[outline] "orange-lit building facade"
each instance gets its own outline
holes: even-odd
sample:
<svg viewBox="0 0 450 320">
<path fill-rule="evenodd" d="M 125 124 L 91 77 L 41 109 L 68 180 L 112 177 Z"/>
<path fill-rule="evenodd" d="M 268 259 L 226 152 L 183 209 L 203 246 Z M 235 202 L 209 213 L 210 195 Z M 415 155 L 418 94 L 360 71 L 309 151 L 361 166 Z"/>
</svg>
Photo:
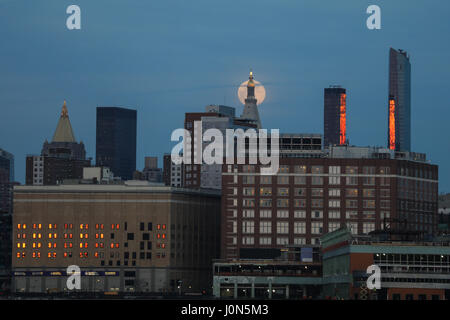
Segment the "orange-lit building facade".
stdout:
<svg viewBox="0 0 450 320">
<path fill-rule="evenodd" d="M 64 291 L 67 278 L 65 269 L 71 265 L 80 266 L 82 273 L 82 291 L 99 292 L 180 292 L 176 285 L 180 279 L 183 283 L 182 292 L 200 292 L 211 287 L 211 261 L 219 256 L 220 241 L 219 232 L 220 195 L 216 192 L 187 190 L 161 186 L 99 185 L 61 185 L 49 187 L 27 186 L 16 187 L 15 192 L 13 227 L 13 285 L 16 292 L 44 293 L 50 291 Z"/>
<path fill-rule="evenodd" d="M 392 97 L 389 101 L 389 149 L 394 150 L 395 150 L 396 136 L 396 132 L 395 113 L 395 101 Z"/>
<path fill-rule="evenodd" d="M 403 152 L 411 150 L 411 67 L 410 58 L 406 51 L 390 48 L 389 57 L 389 72 L 388 115 L 388 131 L 387 142 L 390 149 Z"/>
<path fill-rule="evenodd" d="M 347 125 L 346 120 L 346 89 L 336 86 L 332 86 L 332 87 L 324 89 L 324 147 L 328 147 L 330 145 L 343 145 L 347 143 L 346 130 Z"/>
</svg>

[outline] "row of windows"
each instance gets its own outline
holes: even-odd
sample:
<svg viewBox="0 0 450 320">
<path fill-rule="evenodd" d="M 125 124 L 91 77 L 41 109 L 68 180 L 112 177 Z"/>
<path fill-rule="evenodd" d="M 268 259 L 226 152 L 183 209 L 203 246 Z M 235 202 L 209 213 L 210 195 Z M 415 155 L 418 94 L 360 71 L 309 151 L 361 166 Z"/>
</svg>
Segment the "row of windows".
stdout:
<svg viewBox="0 0 450 320">
<path fill-rule="evenodd" d="M 346 211 L 344 216 L 348 219 L 358 219 L 359 214 L 361 214 L 363 218 L 371 219 L 375 219 L 376 215 L 376 211 Z M 337 210 L 328 210 L 328 218 L 333 219 L 341 219 L 341 211 Z M 255 218 L 255 210 L 251 209 L 244 209 L 242 212 L 242 218 Z M 293 218 L 300 219 L 305 219 L 307 215 L 305 210 L 294 210 L 293 213 Z M 287 219 L 291 216 L 288 210 L 276 210 L 276 218 L 283 218 Z M 268 217 L 268 219 L 272 218 L 272 210 L 266 210 L 262 209 L 264 210 L 259 210 L 259 218 L 263 219 Z M 323 218 L 323 210 L 312 210 L 310 213 L 310 217 L 313 219 L 319 219 Z M 380 219 L 390 218 L 390 211 L 380 211 Z M 230 214 L 228 216 L 231 218 L 237 218 L 237 210 L 229 210 Z"/>
<path fill-rule="evenodd" d="M 344 190 L 347 197 L 357 197 L 359 193 L 364 197 L 375 197 L 376 193 L 376 189 L 365 189 L 359 190 L 354 188 Z M 271 187 L 261 187 L 259 190 L 259 194 L 262 196 L 272 196 L 273 192 Z M 245 196 L 255 196 L 255 187 L 244 187 L 241 193 Z M 278 187 L 276 195 L 281 196 L 289 196 L 289 188 Z M 324 195 L 323 188 L 312 188 L 311 191 L 311 196 L 318 196 L 322 197 Z M 294 188 L 293 196 L 306 196 L 306 188 Z M 341 197 L 341 189 L 329 189 L 328 193 L 330 197 Z M 390 189 L 380 189 L 380 197 L 390 197 Z M 233 195 L 237 195 L 237 188 L 233 188 Z"/>
<path fill-rule="evenodd" d="M 275 231 L 276 234 L 290 234 L 289 226 L 289 222 L 276 222 L 276 230 L 273 230 L 271 221 L 263 221 L 259 223 L 259 234 L 271 234 Z M 243 221 L 242 226 L 242 234 L 255 234 L 255 221 Z M 310 226 L 311 234 L 322 234 L 324 229 L 324 222 L 311 222 Z M 306 234 L 306 222 L 294 222 L 293 227 L 293 234 Z M 375 230 L 375 223 L 371 222 L 363 222 L 362 227 L 363 233 L 366 234 L 370 232 Z M 340 222 L 328 222 L 328 232 L 334 231 L 340 228 L 341 225 Z M 357 232 L 358 224 L 350 222 L 346 223 L 355 235 Z M 233 220 L 232 225 L 232 233 L 237 235 L 237 222 Z"/>
<path fill-rule="evenodd" d="M 305 165 L 296 165 L 292 166 L 288 165 L 280 165 L 279 168 L 278 173 L 299 173 L 303 174 L 307 173 L 320 174 L 324 173 L 324 166 L 320 165 L 314 165 L 309 167 Z M 328 173 L 333 174 L 339 174 L 343 173 L 350 174 L 359 174 L 359 166 L 347 166 L 343 167 L 339 166 L 328 166 Z M 360 173 L 367 174 L 390 174 L 390 167 L 379 167 L 378 169 L 374 166 L 363 166 Z M 255 165 L 243 165 L 241 172 L 248 173 L 255 173 Z M 233 166 L 229 165 L 228 168 L 228 172 L 231 172 Z"/>
<path fill-rule="evenodd" d="M 370 186 L 375 185 L 375 177 L 367 177 L 345 176 L 345 185 L 358 185 L 361 180 L 363 185 L 366 185 Z M 311 176 L 311 185 L 324 185 L 324 177 L 320 176 Z M 330 176 L 327 182 L 331 185 L 341 185 L 341 176 Z M 290 184 L 290 176 L 277 175 L 277 184 Z M 243 175 L 242 180 L 243 184 L 255 184 L 255 176 Z M 299 185 L 306 185 L 306 176 L 294 176 L 294 184 Z M 260 176 L 260 184 L 272 184 L 272 176 Z M 384 177 L 379 177 L 379 184 L 382 186 L 390 186 L 390 178 Z M 238 183 L 235 179 L 232 183 Z"/>
<path fill-rule="evenodd" d="M 17 229 L 20 230 L 25 230 L 27 229 L 27 225 L 28 224 L 25 223 L 21 224 L 17 224 Z M 78 229 L 85 230 L 89 229 L 89 224 L 80 224 Z M 39 224 L 33 223 L 32 225 L 32 229 L 42 229 L 42 225 L 40 222 Z M 111 230 L 120 230 L 120 224 L 111 224 Z M 166 228 L 166 224 L 157 224 L 157 230 L 165 230 Z M 104 224 L 96 224 L 95 227 L 96 230 L 103 230 L 104 228 Z M 56 224 L 48 224 L 48 229 L 57 229 L 58 225 Z M 68 223 L 64 224 L 64 229 L 73 229 L 73 224 L 66 224 Z M 145 225 L 142 221 L 140 224 L 140 230 L 143 231 Z M 152 229 L 152 223 L 148 223 L 148 230 L 151 231 Z"/>
<path fill-rule="evenodd" d="M 293 199 L 293 207 L 298 208 L 307 208 L 307 199 Z M 274 202 L 272 198 L 261 198 L 259 201 L 259 207 L 272 207 Z M 311 208 L 324 208 L 324 199 L 311 199 Z M 251 198 L 244 198 L 242 201 L 242 207 L 255 207 L 256 203 L 256 200 Z M 376 200 L 368 200 L 364 199 L 362 202 L 362 207 L 376 209 Z M 328 208 L 341 208 L 341 200 L 336 199 L 328 200 Z M 289 207 L 289 199 L 276 199 L 276 206 L 280 208 Z M 345 208 L 358 208 L 359 200 L 345 200 Z M 390 200 L 380 200 L 380 208 L 385 208 L 387 209 L 391 207 L 391 203 Z M 238 199 L 228 199 L 232 201 L 229 206 L 238 206 Z"/>
</svg>

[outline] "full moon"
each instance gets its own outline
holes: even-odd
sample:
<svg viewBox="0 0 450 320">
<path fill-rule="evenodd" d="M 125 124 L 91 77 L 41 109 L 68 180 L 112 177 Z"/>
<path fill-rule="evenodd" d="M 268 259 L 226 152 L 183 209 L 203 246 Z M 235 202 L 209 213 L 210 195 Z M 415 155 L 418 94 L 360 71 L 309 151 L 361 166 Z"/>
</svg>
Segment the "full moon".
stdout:
<svg viewBox="0 0 450 320">
<path fill-rule="evenodd" d="M 257 103 L 258 105 L 262 103 L 264 101 L 266 94 L 265 88 L 263 86 L 259 81 L 253 80 L 255 84 L 255 98 L 257 99 Z M 245 81 L 239 86 L 238 91 L 238 95 L 239 99 L 242 104 L 245 104 L 245 100 L 247 96 L 247 85 L 248 81 L 249 80 Z"/>
</svg>

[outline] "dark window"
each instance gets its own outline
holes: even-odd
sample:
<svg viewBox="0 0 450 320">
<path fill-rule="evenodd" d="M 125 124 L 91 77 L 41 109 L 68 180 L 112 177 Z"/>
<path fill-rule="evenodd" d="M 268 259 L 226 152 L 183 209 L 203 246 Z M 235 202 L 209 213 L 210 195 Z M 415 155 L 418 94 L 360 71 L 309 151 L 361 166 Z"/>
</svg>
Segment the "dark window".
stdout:
<svg viewBox="0 0 450 320">
<path fill-rule="evenodd" d="M 125 260 L 124 263 L 125 266 L 128 266 L 128 260 Z"/>
<path fill-rule="evenodd" d="M 127 222 L 125 222 L 124 225 L 124 230 L 127 230 Z"/>
<path fill-rule="evenodd" d="M 119 266 L 120 266 L 120 260 L 117 260 L 116 265 Z"/>
<path fill-rule="evenodd" d="M 127 236 L 127 240 L 134 240 L 134 233 L 128 233 Z"/>
<path fill-rule="evenodd" d="M 147 250 L 151 250 L 152 248 L 152 242 L 148 241 L 150 242 L 147 242 Z"/>
<path fill-rule="evenodd" d="M 135 271 L 125 271 L 124 274 L 125 277 L 135 277 L 136 275 Z"/>
<path fill-rule="evenodd" d="M 124 259 L 129 259 L 129 252 L 124 252 Z"/>
<path fill-rule="evenodd" d="M 413 294 L 406 294 L 405 299 L 406 300 L 414 300 L 414 298 Z"/>
<path fill-rule="evenodd" d="M 125 285 L 128 286 L 134 286 L 134 280 L 125 280 Z"/>
<path fill-rule="evenodd" d="M 104 266 L 105 265 L 105 261 L 103 259 L 101 262 L 101 266 Z"/>
<path fill-rule="evenodd" d="M 111 233 L 111 239 L 114 239 L 114 233 Z"/>
<path fill-rule="evenodd" d="M 140 252 L 140 259 L 145 259 L 145 253 L 144 252 Z"/>
<path fill-rule="evenodd" d="M 392 299 L 395 300 L 400 300 L 401 299 L 400 294 L 393 294 Z"/>
<path fill-rule="evenodd" d="M 125 242 L 124 245 L 124 247 L 128 247 L 128 242 Z"/>
<path fill-rule="evenodd" d="M 418 296 L 418 300 L 426 300 L 427 298 L 425 294 L 419 294 Z"/>
<path fill-rule="evenodd" d="M 144 243 L 142 240 L 140 243 L 140 250 L 144 250 Z"/>
<path fill-rule="evenodd" d="M 152 231 L 152 223 L 150 223 L 152 222 L 148 223 L 148 231 Z"/>
<path fill-rule="evenodd" d="M 132 259 L 136 259 L 136 252 L 132 252 Z"/>
<path fill-rule="evenodd" d="M 440 300 L 440 296 L 438 295 L 432 295 L 431 299 L 434 300 Z"/>
<path fill-rule="evenodd" d="M 144 233 L 143 236 L 143 240 L 149 240 L 149 233 Z"/>
<path fill-rule="evenodd" d="M 136 266 L 136 261 L 132 261 L 132 266 Z"/>
<path fill-rule="evenodd" d="M 144 224 L 142 221 L 140 224 L 140 230 L 143 231 L 144 231 Z"/>
<path fill-rule="evenodd" d="M 146 258 L 149 259 L 151 259 L 151 252 L 147 252 L 146 254 Z"/>
<path fill-rule="evenodd" d="M 111 266 L 113 265 L 113 261 L 111 260 L 109 260 L 108 265 Z"/>
</svg>

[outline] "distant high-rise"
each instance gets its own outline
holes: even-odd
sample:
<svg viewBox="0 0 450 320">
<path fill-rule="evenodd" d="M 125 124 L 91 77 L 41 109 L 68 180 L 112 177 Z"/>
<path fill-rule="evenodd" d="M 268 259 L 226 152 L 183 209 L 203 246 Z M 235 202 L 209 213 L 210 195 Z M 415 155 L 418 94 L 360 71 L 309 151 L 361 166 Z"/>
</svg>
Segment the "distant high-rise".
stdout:
<svg viewBox="0 0 450 320">
<path fill-rule="evenodd" d="M 388 108 L 388 147 L 393 150 L 400 151 L 410 151 L 411 147 L 411 65 L 406 51 L 390 48 L 389 61 L 389 85 Z"/>
<path fill-rule="evenodd" d="M 96 162 L 97 166 L 105 166 L 110 168 L 114 175 L 120 177 L 124 180 L 132 179 L 136 166 L 136 145 L 137 123 L 137 111 L 135 110 L 117 107 L 97 107 L 96 145 Z"/>
<path fill-rule="evenodd" d="M 9 183 L 14 181 L 14 156 L 10 153 L 2 149 L 0 149 L 0 171 L 3 171 L 4 175 L 5 173 L 7 178 Z"/>
<path fill-rule="evenodd" d="M 332 86 L 332 87 L 324 89 L 324 147 L 329 147 L 329 145 L 341 145 L 346 144 L 347 140 L 346 133 L 346 89 L 336 86 Z"/>
<path fill-rule="evenodd" d="M 241 118 L 246 120 L 249 121 L 257 126 L 257 128 L 261 128 L 261 123 L 258 111 L 257 104 L 257 100 L 255 94 L 255 83 L 253 79 L 253 74 L 254 73 L 250 72 L 249 79 L 247 83 L 247 97 L 245 100 L 245 104 L 243 112 Z"/>
</svg>

